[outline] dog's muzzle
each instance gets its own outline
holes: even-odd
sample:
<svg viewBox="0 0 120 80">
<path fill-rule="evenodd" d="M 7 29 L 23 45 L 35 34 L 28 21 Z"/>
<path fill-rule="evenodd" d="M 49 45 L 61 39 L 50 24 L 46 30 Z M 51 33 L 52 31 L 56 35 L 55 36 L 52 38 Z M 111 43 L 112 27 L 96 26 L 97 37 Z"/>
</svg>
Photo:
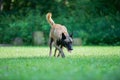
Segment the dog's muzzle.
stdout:
<svg viewBox="0 0 120 80">
<path fill-rule="evenodd" d="M 69 50 L 67 51 L 71 53 L 73 49 L 74 48 L 70 48 L 71 49 L 67 49 Z"/>
</svg>

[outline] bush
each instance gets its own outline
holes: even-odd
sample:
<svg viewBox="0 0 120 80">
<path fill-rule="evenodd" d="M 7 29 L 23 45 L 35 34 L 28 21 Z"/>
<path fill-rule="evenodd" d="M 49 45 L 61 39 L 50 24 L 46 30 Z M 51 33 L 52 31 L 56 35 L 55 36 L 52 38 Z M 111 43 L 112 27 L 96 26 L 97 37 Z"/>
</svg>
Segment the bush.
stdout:
<svg viewBox="0 0 120 80">
<path fill-rule="evenodd" d="M 17 37 L 23 38 L 22 39 L 25 45 L 33 45 L 33 33 L 36 31 L 42 31 L 45 37 L 45 44 L 49 43 L 48 42 L 50 27 L 46 20 L 46 13 L 50 11 L 51 12 L 53 13 L 53 18 L 55 22 L 55 23 L 59 23 L 65 25 L 67 28 L 69 33 L 72 33 L 73 31 L 74 37 L 75 38 L 83 39 L 82 40 L 82 44 L 85 45 L 120 45 L 120 36 L 119 38 L 120 31 L 119 33 L 120 27 L 120 23 L 119 0 L 97 0 L 99 1 L 93 0 L 84 0 L 86 1 L 80 0 L 56 0 L 52 2 L 51 1 L 43 0 L 38 0 L 34 1 L 30 0 L 23 0 L 19 1 L 13 0 L 14 2 L 12 3 L 8 2 L 5 0 L 2 2 L 6 5 L 4 5 L 4 9 L 0 14 L 0 43 L 5 43 L 9 44 Z M 12 8 L 10 10 L 10 5 L 12 4 Z"/>
</svg>

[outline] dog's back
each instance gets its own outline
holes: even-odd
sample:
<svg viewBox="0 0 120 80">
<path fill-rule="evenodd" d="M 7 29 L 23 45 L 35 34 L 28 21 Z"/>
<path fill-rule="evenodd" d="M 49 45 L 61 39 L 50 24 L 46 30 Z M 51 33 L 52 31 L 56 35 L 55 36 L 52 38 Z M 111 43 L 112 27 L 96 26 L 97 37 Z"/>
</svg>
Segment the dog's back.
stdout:
<svg viewBox="0 0 120 80">
<path fill-rule="evenodd" d="M 50 37 L 52 37 L 55 41 L 57 38 L 57 40 L 62 38 L 62 34 L 63 32 L 65 36 L 69 36 L 67 30 L 65 26 L 58 24 L 54 24 L 56 23 L 52 20 L 51 16 L 52 18 L 52 14 L 51 13 L 47 13 L 46 18 L 48 22 L 51 26 Z"/>
</svg>

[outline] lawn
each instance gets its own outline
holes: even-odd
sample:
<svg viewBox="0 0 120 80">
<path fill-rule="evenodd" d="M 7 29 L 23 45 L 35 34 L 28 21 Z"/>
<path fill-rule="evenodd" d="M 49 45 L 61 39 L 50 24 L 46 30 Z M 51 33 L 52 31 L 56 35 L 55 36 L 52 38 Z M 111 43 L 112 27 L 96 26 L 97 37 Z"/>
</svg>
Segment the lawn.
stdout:
<svg viewBox="0 0 120 80">
<path fill-rule="evenodd" d="M 99 46 L 82 46 L 80 47 L 74 47 L 74 49 L 72 53 L 69 53 L 64 49 L 66 57 L 64 58 L 59 57 L 59 58 L 52 57 L 48 57 L 49 48 L 47 47 L 0 47 L 0 80 L 120 80 L 120 46 L 113 47 L 111 46 L 103 46 L 105 47 Z"/>
</svg>

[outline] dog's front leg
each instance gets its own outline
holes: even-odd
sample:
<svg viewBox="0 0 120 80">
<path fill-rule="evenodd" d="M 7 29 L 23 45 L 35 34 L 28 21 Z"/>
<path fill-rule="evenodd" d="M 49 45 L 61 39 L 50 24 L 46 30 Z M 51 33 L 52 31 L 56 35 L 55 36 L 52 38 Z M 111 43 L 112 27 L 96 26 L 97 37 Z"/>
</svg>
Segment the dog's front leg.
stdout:
<svg viewBox="0 0 120 80">
<path fill-rule="evenodd" d="M 63 50 L 58 46 L 56 44 L 55 46 L 59 51 L 59 52 L 64 59 L 65 56 Z"/>
</svg>

